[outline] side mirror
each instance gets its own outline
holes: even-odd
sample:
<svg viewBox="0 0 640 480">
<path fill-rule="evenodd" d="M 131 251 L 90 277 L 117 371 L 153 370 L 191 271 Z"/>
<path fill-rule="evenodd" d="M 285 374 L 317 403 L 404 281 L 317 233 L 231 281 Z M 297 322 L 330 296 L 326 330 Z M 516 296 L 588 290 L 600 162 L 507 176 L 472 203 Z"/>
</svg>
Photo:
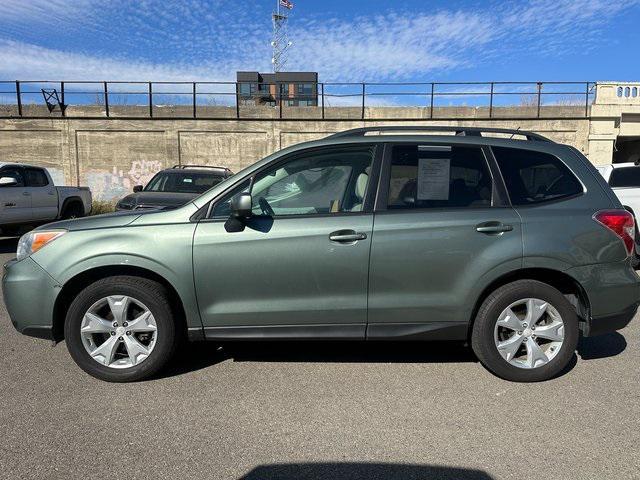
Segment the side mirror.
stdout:
<svg viewBox="0 0 640 480">
<path fill-rule="evenodd" d="M 141 192 L 143 189 L 143 185 L 135 185 L 133 188 L 133 192 L 136 193 Z"/>
<path fill-rule="evenodd" d="M 252 198 L 251 194 L 245 192 L 235 196 L 231 200 L 231 212 L 233 217 L 244 219 L 249 219 L 252 215 Z"/>
<path fill-rule="evenodd" d="M 0 187 L 16 186 L 18 183 L 16 179 L 12 177 L 0 177 Z"/>
</svg>

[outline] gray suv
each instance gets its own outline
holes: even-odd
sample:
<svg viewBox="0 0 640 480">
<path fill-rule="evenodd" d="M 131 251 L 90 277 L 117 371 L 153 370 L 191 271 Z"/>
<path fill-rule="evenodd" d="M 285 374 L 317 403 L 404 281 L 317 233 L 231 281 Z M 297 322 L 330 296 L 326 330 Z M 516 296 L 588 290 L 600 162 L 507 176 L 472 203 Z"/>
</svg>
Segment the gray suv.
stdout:
<svg viewBox="0 0 640 480">
<path fill-rule="evenodd" d="M 132 381 L 155 375 L 169 360 L 180 339 L 222 341 L 245 340 L 449 340 L 469 342 L 482 364 L 500 377 L 516 381 L 540 381 L 559 375 L 573 357 L 580 334 L 591 336 L 624 328 L 635 314 L 640 300 L 639 279 L 629 260 L 634 244 L 634 221 L 590 162 L 577 150 L 529 132 L 455 127 L 375 127 L 348 131 L 280 151 L 251 166 L 175 210 L 130 212 L 49 224 L 21 237 L 16 259 L 5 265 L 3 284 L 4 300 L 15 327 L 24 334 L 57 340 L 64 338 L 73 359 L 88 373 L 108 381 Z"/>
</svg>

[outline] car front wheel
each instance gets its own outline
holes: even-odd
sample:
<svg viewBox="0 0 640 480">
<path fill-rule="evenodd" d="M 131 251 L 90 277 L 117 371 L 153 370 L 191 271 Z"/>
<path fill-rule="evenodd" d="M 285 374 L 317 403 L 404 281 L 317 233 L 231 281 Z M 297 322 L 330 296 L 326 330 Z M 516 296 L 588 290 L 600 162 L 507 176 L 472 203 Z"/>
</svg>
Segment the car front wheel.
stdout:
<svg viewBox="0 0 640 480">
<path fill-rule="evenodd" d="M 68 349 L 75 362 L 90 375 L 105 381 L 120 382 L 138 381 L 151 377 L 162 369 L 172 356 L 176 346 L 176 329 L 166 290 L 161 284 L 144 278 L 127 276 L 115 276 L 99 280 L 87 287 L 78 294 L 68 310 L 65 323 L 65 337 Z"/>
<path fill-rule="evenodd" d="M 482 364 L 496 375 L 511 381 L 528 382 L 547 380 L 556 376 L 566 368 L 575 352 L 579 335 L 577 315 L 574 308 L 561 292 L 547 284 L 532 280 L 520 280 L 500 287 L 488 296 L 479 309 L 472 331 L 472 347 Z"/>
</svg>

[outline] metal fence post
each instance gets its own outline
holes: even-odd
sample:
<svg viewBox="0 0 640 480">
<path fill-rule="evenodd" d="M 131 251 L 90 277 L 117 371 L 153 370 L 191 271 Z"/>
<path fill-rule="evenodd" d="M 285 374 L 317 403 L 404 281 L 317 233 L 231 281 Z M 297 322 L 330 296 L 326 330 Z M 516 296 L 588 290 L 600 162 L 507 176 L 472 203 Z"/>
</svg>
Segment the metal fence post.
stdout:
<svg viewBox="0 0 640 480">
<path fill-rule="evenodd" d="M 492 118 L 493 107 L 494 87 L 494 82 L 491 82 L 490 87 L 490 99 L 489 114 L 489 118 Z"/>
<path fill-rule="evenodd" d="M 196 89 L 196 84 L 194 81 L 192 86 L 193 100 L 193 118 L 195 119 L 197 116 L 197 108 Z"/>
<path fill-rule="evenodd" d="M 431 85 L 430 104 L 430 118 L 433 118 L 434 116 L 434 93 L 435 85 L 432 81 Z"/>
<path fill-rule="evenodd" d="M 148 86 L 149 106 L 149 115 L 152 119 L 153 117 L 153 99 L 152 86 L 152 82 L 148 82 Z"/>
<path fill-rule="evenodd" d="M 103 83 L 104 93 L 104 100 L 106 117 L 108 118 L 110 117 L 109 108 L 108 89 L 108 85 L 106 81 Z"/>
<path fill-rule="evenodd" d="M 237 81 L 235 84 L 236 94 L 236 118 L 239 119 L 240 117 L 240 85 Z"/>
<path fill-rule="evenodd" d="M 324 83 L 321 84 L 321 111 L 322 119 L 325 119 L 325 107 L 324 88 Z"/>
<path fill-rule="evenodd" d="M 366 84 L 364 83 L 362 83 L 362 100 L 361 115 L 361 119 L 364 120 L 365 116 L 365 108 L 366 88 Z"/>
<path fill-rule="evenodd" d="M 541 108 L 541 98 L 542 84 L 541 82 L 537 82 L 537 118 L 540 118 Z"/>
<path fill-rule="evenodd" d="M 65 82 L 61 81 L 60 83 L 61 95 L 61 102 L 60 106 L 61 110 L 61 116 L 64 117 L 66 108 L 65 101 L 65 90 L 64 85 L 65 87 Z"/>
<path fill-rule="evenodd" d="M 283 91 L 282 87 L 283 85 L 282 83 L 278 83 L 279 99 L 279 118 L 282 119 L 283 117 Z"/>
<path fill-rule="evenodd" d="M 589 89 L 590 85 L 589 82 L 586 82 L 585 101 L 585 117 L 588 117 L 589 115 Z"/>
<path fill-rule="evenodd" d="M 21 95 L 20 88 L 20 82 L 16 81 L 16 92 L 17 102 L 18 114 L 21 118 L 23 116 L 22 107 Z"/>
</svg>

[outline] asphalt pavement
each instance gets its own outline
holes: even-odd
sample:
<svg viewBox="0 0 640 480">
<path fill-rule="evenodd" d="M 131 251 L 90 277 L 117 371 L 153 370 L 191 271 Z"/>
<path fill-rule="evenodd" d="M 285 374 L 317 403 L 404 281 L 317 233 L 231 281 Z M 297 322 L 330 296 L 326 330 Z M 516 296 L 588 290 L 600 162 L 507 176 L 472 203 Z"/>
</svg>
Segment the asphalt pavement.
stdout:
<svg viewBox="0 0 640 480">
<path fill-rule="evenodd" d="M 324 479 L 384 480 L 433 479 L 617 479 L 640 478 L 640 318 L 618 333 L 582 340 L 571 367 L 557 379 L 537 384 L 517 384 L 498 379 L 484 369 L 465 346 L 445 343 L 288 343 L 244 344 L 220 347 L 213 344 L 195 344 L 181 352 L 172 368 L 159 378 L 135 384 L 107 384 L 84 374 L 72 361 L 63 342 L 53 348 L 50 342 L 24 337 L 13 329 L 4 306 L 0 304 L 0 478 L 70 478 L 155 479 L 196 478 L 265 480 Z M 0 240 L 0 263 L 11 259 L 15 250 L 15 240 Z"/>
</svg>

